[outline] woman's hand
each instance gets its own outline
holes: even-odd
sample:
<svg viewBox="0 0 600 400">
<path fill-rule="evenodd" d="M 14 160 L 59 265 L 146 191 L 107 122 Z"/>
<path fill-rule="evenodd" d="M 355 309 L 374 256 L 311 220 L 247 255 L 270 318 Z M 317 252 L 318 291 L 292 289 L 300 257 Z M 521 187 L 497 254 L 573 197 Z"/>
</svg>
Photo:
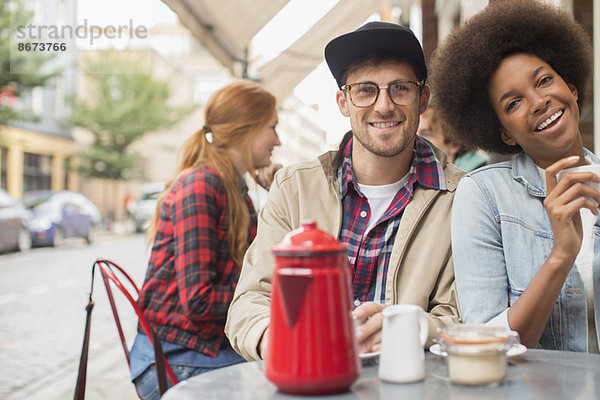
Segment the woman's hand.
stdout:
<svg viewBox="0 0 600 400">
<path fill-rule="evenodd" d="M 256 170 L 255 175 L 257 181 L 261 186 L 267 190 L 269 190 L 274 178 L 274 174 L 283 167 L 281 164 L 276 163 Z"/>
<path fill-rule="evenodd" d="M 566 279 L 580 250 L 583 236 L 580 209 L 588 208 L 594 215 L 598 215 L 597 205 L 600 201 L 600 193 L 584 183 L 591 181 L 600 182 L 600 178 L 592 172 L 574 172 L 566 174 L 558 183 L 556 175 L 559 171 L 576 165 L 581 157 L 573 156 L 559 160 L 546 169 L 546 187 L 547 194 L 544 205 L 551 223 L 554 239 L 553 247 L 550 254 L 531 281 L 526 289 L 516 302 L 508 310 L 508 321 L 511 328 L 519 333 L 522 343 L 529 347 L 536 347 L 543 332 Z"/>
<path fill-rule="evenodd" d="M 546 179 L 547 195 L 544 203 L 552 228 L 554 236 L 554 243 L 551 256 L 565 262 L 565 265 L 572 265 L 581 247 L 582 241 L 582 225 L 579 210 L 587 207 L 594 215 L 598 215 L 598 205 L 600 201 L 600 193 L 585 183 L 591 181 L 600 182 L 600 178 L 594 172 L 575 172 L 566 174 L 558 183 L 556 175 L 559 171 L 573 166 L 580 160 L 579 155 L 559 160 L 546 169 Z"/>
</svg>

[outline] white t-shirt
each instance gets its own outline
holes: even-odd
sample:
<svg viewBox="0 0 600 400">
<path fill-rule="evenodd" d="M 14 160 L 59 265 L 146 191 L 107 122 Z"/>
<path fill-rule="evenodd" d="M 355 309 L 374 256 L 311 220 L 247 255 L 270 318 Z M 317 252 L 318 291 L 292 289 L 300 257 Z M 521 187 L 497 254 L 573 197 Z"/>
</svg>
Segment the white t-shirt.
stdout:
<svg viewBox="0 0 600 400">
<path fill-rule="evenodd" d="M 358 185 L 361 191 L 367 198 L 371 213 L 365 234 L 367 234 L 376 224 L 383 215 L 391 203 L 395 195 L 398 191 L 401 188 L 408 182 L 409 174 L 406 174 L 405 176 L 395 183 L 384 185 L 364 185 L 359 183 Z"/>
<path fill-rule="evenodd" d="M 599 349 L 596 332 L 594 294 L 593 273 L 594 241 L 593 226 L 596 220 L 596 216 L 587 208 L 582 208 L 580 211 L 583 235 L 581 248 L 576 258 L 575 264 L 583 282 L 586 302 L 586 308 L 588 331 L 588 352 L 593 353 L 598 353 Z M 545 170 L 536 166 L 544 183 L 544 188 L 546 184 L 545 179 Z"/>
</svg>

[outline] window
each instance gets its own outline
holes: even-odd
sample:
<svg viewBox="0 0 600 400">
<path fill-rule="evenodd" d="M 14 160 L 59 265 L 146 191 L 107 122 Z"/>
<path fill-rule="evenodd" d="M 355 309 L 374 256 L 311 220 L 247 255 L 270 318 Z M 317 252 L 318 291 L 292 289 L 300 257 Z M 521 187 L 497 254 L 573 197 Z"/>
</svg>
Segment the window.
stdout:
<svg viewBox="0 0 600 400">
<path fill-rule="evenodd" d="M 37 190 L 47 190 L 51 189 L 51 174 L 52 156 L 29 153 L 24 153 L 23 178 L 23 191 L 25 192 Z"/>
</svg>

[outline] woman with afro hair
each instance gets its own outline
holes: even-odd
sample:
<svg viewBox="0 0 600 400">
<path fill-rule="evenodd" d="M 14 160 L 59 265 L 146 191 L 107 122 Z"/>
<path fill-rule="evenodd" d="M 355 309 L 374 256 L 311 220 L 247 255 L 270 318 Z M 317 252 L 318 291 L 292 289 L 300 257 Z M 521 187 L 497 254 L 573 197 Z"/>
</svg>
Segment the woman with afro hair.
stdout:
<svg viewBox="0 0 600 400">
<path fill-rule="evenodd" d="M 437 98 L 440 116 L 453 134 L 485 151 L 514 154 L 511 160 L 486 166 L 468 174 L 460 181 L 454 200 L 452 220 L 452 245 L 457 290 L 463 322 L 502 325 L 518 332 L 523 343 L 529 347 L 575 351 L 598 352 L 598 335 L 600 308 L 600 222 L 597 218 L 600 193 L 585 183 L 600 182 L 600 178 L 592 172 L 570 172 L 558 181 L 557 172 L 568 168 L 590 164 L 600 164 L 600 159 L 584 148 L 578 126 L 584 89 L 591 73 L 592 53 L 589 36 L 570 15 L 550 5 L 531 0 L 496 1 L 455 30 L 436 51 L 431 66 L 431 87 Z"/>
</svg>

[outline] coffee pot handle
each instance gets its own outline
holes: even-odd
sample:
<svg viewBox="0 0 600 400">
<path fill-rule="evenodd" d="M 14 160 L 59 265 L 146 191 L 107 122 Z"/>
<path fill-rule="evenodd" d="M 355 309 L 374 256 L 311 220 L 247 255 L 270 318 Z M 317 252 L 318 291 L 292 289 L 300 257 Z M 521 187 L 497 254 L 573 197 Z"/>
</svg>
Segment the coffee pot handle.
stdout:
<svg viewBox="0 0 600 400">
<path fill-rule="evenodd" d="M 426 313 L 422 310 L 420 310 L 419 317 L 419 322 L 420 340 L 421 346 L 423 346 L 424 347 L 427 341 L 428 335 L 428 321 Z"/>
</svg>

